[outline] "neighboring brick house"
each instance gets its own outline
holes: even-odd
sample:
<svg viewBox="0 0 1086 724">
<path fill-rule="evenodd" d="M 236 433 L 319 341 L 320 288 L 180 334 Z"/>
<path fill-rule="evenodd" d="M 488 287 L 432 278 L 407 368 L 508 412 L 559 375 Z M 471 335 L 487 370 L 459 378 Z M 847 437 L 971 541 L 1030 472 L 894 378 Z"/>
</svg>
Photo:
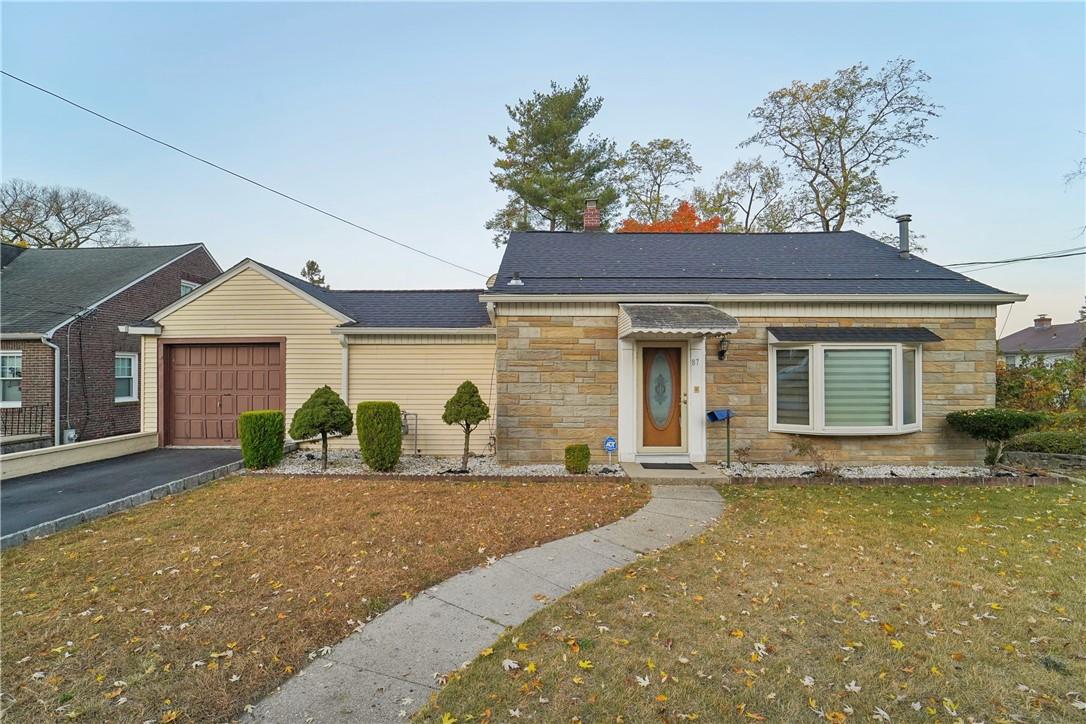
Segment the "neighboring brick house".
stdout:
<svg viewBox="0 0 1086 724">
<path fill-rule="evenodd" d="M 120 331 L 119 326 L 141 320 L 221 273 L 220 267 L 202 244 L 106 248 L 26 249 L 4 243 L 0 290 L 0 417 L 4 452 L 140 431 L 139 390 L 140 338 Z"/>
<path fill-rule="evenodd" d="M 752 234 L 603 233 L 598 231 L 512 233 L 494 284 L 480 299 L 491 305 L 496 321 L 496 449 L 505 463 L 557 462 L 566 444 L 586 443 L 598 451 L 605 436 L 617 436 L 620 462 L 695 463 L 724 458 L 726 425 L 709 423 L 708 411 L 731 410 L 732 449 L 749 462 L 796 460 L 814 451 L 831 462 L 910 464 L 977 464 L 983 460 L 983 445 L 947 429 L 945 416 L 949 411 L 994 405 L 996 356 L 995 315 L 997 305 L 1024 299 L 913 256 L 908 249 L 908 218 L 903 216 L 899 249 L 855 232 Z"/>
</svg>

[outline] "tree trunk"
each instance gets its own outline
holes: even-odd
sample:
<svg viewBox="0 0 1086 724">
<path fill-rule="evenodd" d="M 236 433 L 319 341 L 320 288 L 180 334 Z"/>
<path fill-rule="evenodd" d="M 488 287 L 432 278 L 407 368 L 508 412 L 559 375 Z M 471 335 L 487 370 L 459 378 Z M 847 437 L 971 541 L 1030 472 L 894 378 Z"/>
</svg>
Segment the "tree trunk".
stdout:
<svg viewBox="0 0 1086 724">
<path fill-rule="evenodd" d="M 322 449 L 321 468 L 322 472 L 327 471 L 328 454 L 327 439 L 327 435 L 326 431 L 321 433 L 322 439 Z"/>
<path fill-rule="evenodd" d="M 461 469 L 466 472 L 468 468 L 468 461 L 470 445 L 470 438 L 471 430 L 465 430 L 465 438 Z"/>
</svg>

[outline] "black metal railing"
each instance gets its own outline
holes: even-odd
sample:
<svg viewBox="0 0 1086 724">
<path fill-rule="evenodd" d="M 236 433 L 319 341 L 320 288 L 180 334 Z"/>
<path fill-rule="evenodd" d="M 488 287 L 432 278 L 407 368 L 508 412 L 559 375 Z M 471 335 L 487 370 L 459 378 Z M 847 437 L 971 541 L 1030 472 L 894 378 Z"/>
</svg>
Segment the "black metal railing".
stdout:
<svg viewBox="0 0 1086 724">
<path fill-rule="evenodd" d="M 47 413 L 48 405 L 25 405 L 17 408 L 0 408 L 0 437 L 6 437 L 44 434 L 46 430 Z"/>
</svg>

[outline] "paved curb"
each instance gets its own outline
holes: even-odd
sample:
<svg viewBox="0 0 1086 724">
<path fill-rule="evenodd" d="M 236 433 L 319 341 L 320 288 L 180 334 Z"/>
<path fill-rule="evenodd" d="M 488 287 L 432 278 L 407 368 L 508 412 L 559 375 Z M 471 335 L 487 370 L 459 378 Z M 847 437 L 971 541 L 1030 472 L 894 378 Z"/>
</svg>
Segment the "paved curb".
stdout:
<svg viewBox="0 0 1086 724">
<path fill-rule="evenodd" d="M 699 534 L 721 515 L 724 501 L 712 486 L 654 485 L 652 500 L 637 512 L 615 523 L 505 556 L 489 566 L 474 568 L 425 590 L 412 600 L 397 605 L 336 645 L 331 652 L 314 661 L 255 706 L 245 722 L 311 722 L 315 724 L 366 722 L 370 724 L 401 722 L 424 704 L 439 687 L 434 678 L 470 661 L 509 627 L 519 624 L 548 603 L 651 550 L 663 549 Z"/>
<path fill-rule="evenodd" d="M 6 549 L 20 545 L 39 537 L 46 536 L 89 522 L 107 515 L 131 508 L 194 488 L 229 475 L 244 468 L 241 460 L 157 486 L 141 492 L 46 522 L 0 537 L 0 550 Z"/>
</svg>

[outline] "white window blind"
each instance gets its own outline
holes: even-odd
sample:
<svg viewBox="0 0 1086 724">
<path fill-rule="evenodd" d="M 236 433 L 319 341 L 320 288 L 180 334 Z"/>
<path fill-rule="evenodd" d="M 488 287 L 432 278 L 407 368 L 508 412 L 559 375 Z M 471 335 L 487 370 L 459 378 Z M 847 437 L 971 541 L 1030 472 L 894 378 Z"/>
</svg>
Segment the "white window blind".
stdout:
<svg viewBox="0 0 1086 724">
<path fill-rule="evenodd" d="M 890 350 L 851 349 L 826 350 L 824 356 L 824 404 L 825 426 L 830 427 L 864 427 L 889 426 L 893 424 L 892 375 L 892 354 Z"/>
</svg>

